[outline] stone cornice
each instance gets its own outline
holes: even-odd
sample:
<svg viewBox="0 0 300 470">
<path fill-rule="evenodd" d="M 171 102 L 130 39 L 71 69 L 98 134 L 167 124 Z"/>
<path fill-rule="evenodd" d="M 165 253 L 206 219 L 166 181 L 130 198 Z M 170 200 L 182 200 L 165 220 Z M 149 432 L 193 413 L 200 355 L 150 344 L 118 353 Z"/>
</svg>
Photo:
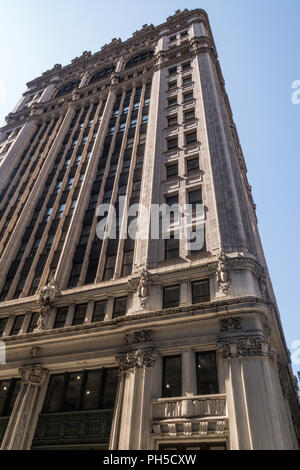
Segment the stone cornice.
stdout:
<svg viewBox="0 0 300 470">
<path fill-rule="evenodd" d="M 19 373 L 21 377 L 21 380 L 22 384 L 28 384 L 43 387 L 48 376 L 49 372 L 49 370 L 45 368 L 41 365 L 40 364 L 37 364 L 33 365 L 28 365 L 24 366 L 19 369 Z"/>
</svg>

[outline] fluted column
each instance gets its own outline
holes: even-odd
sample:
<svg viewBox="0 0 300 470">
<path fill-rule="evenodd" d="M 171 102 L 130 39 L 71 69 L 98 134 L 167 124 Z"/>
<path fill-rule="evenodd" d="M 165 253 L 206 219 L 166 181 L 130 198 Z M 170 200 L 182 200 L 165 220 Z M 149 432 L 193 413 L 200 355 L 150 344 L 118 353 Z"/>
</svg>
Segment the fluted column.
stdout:
<svg viewBox="0 0 300 470">
<path fill-rule="evenodd" d="M 2 442 L 1 450 L 28 450 L 30 449 L 39 413 L 42 403 L 44 387 L 48 377 L 49 371 L 41 365 L 29 365 L 20 368 L 19 372 L 21 376 L 22 383 L 4 438 Z"/>
<path fill-rule="evenodd" d="M 139 450 L 148 448 L 149 444 L 147 441 L 149 438 L 149 424 L 151 415 L 151 411 L 149 405 L 151 401 L 152 371 L 156 358 L 156 354 L 154 350 L 150 348 L 144 349 L 137 349 L 117 356 L 116 359 L 119 365 L 119 369 L 122 376 L 121 380 L 122 394 L 120 392 L 118 398 L 117 409 L 119 416 L 115 418 L 115 423 L 119 423 L 119 427 L 117 430 L 115 425 L 113 426 L 114 434 L 113 442 L 116 450 Z"/>
</svg>

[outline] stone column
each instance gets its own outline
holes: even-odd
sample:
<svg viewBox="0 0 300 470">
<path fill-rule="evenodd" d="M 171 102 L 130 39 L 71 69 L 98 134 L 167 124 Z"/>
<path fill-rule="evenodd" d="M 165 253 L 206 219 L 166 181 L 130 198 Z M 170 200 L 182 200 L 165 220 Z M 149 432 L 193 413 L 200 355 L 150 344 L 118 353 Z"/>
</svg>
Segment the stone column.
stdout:
<svg viewBox="0 0 300 470">
<path fill-rule="evenodd" d="M 117 356 L 115 360 L 119 363 L 120 374 L 123 375 L 122 381 L 123 392 L 119 399 L 122 402 L 118 404 L 119 414 L 119 425 L 118 434 L 114 429 L 114 435 L 118 437 L 114 439 L 115 449 L 122 450 L 139 450 L 149 448 L 149 423 L 151 415 L 151 398 L 152 376 L 152 368 L 156 359 L 156 354 L 153 348 L 140 348 Z"/>
<path fill-rule="evenodd" d="M 245 336 L 224 339 L 218 345 L 225 361 L 225 384 L 228 401 L 228 411 L 231 442 L 231 449 L 248 450 L 284 450 L 296 448 L 294 431 L 290 428 L 288 431 L 280 409 L 278 405 L 282 400 L 278 399 L 278 390 L 276 378 L 278 374 L 277 365 L 277 358 L 268 339 L 263 336 Z"/>
<path fill-rule="evenodd" d="M 23 366 L 19 371 L 22 381 L 21 387 L 2 443 L 1 450 L 28 450 L 30 449 L 40 409 L 42 405 L 42 392 L 49 373 L 48 369 L 39 364 Z"/>
</svg>

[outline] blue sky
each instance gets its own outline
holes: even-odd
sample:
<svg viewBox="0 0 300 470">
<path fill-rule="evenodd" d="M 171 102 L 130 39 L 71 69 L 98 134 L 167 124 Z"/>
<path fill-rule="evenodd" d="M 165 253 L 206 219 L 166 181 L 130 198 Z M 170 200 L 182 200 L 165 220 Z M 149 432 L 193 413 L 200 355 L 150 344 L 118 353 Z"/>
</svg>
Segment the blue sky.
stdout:
<svg viewBox="0 0 300 470">
<path fill-rule="evenodd" d="M 44 2 L 37 0 L 0 0 L 1 14 L 0 45 L 0 123 L 12 109 L 26 88 L 26 83 L 57 63 L 66 64 L 85 50 L 96 51 L 115 36 L 125 40 L 145 23 L 157 25 L 161 23 L 178 8 L 204 8 L 209 15 L 230 100 L 249 172 L 249 181 L 252 186 L 263 244 L 280 310 L 288 346 L 293 353 L 292 343 L 298 340 L 300 349 L 300 320 L 298 296 L 300 263 L 299 234 L 299 143 L 300 105 L 292 105 L 292 82 L 300 79 L 300 65 L 297 47 L 299 43 L 300 17 L 300 0 L 204 0 L 200 1 L 160 0 L 145 1 L 59 0 Z M 293 367 L 300 370 L 300 352 L 298 364 Z"/>
</svg>

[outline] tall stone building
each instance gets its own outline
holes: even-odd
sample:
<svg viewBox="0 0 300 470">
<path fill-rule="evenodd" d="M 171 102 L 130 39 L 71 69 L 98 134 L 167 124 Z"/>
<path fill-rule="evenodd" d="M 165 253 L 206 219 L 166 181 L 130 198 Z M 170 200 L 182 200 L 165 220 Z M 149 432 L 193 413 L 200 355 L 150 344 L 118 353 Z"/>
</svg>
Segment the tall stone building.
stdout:
<svg viewBox="0 0 300 470">
<path fill-rule="evenodd" d="M 281 323 L 261 244 L 246 166 L 232 115 L 207 14 L 199 9 L 178 11 L 158 27 L 146 25 L 125 42 L 115 38 L 96 53 L 85 52 L 66 66 L 57 65 L 27 84 L 28 88 L 0 131 L 0 330 L 2 351 L 7 361 L 0 366 L 0 440 L 2 449 L 298 449 L 299 430 L 299 404 Z M 189 225 L 206 236 L 198 250 L 193 250 L 178 217 L 172 216 L 167 238 L 151 236 L 150 209 L 163 203 L 193 206 Z M 116 216 L 116 237 L 100 237 L 96 228 Z M 110 205 L 107 220 L 98 210 L 105 203 Z M 128 210 L 135 204 L 141 205 L 136 217 Z M 140 237 L 123 237 L 129 227 Z"/>
</svg>

